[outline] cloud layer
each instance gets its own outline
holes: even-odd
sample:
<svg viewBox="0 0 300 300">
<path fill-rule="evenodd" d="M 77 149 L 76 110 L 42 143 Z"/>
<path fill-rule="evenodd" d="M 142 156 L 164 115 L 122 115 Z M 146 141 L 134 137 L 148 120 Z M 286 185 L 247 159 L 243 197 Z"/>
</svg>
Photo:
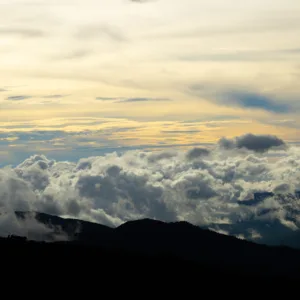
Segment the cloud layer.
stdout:
<svg viewBox="0 0 300 300">
<path fill-rule="evenodd" d="M 184 220 L 225 233 L 272 244 L 284 243 L 295 246 L 294 234 L 298 234 L 300 223 L 300 202 L 295 193 L 300 187 L 300 148 L 286 148 L 282 150 L 269 148 L 267 152 L 261 152 L 265 147 L 257 147 L 258 141 L 265 145 L 270 142 L 270 137 L 256 137 L 255 147 L 242 148 L 238 147 L 223 147 L 221 141 L 214 149 L 196 148 L 187 152 L 177 151 L 148 152 L 142 151 L 129 151 L 122 154 L 113 153 L 103 156 L 84 158 L 75 163 L 63 161 L 53 161 L 44 156 L 36 155 L 27 159 L 15 168 L 6 167 L 0 171 L 0 195 L 1 211 L 6 213 L 1 215 L 1 233 L 3 235 L 13 232 L 19 232 L 20 226 L 15 227 L 16 222 L 11 213 L 15 210 L 28 211 L 38 211 L 63 216 L 68 216 L 97 222 L 111 226 L 116 226 L 126 221 L 146 217 L 169 221 Z M 248 140 L 250 136 L 235 138 L 237 142 Z M 273 192 L 266 196 L 254 193 Z"/>
</svg>

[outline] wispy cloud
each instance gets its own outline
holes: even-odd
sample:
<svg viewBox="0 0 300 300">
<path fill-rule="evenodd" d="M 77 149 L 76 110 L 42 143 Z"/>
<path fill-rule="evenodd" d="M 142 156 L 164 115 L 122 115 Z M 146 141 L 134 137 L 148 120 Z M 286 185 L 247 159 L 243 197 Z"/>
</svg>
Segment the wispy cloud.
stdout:
<svg viewBox="0 0 300 300">
<path fill-rule="evenodd" d="M 164 101 L 171 101 L 170 99 L 166 98 L 128 98 L 123 100 L 117 101 L 120 102 L 124 102 L 122 103 L 127 102 L 152 102 L 159 101 L 157 102 Z"/>
<path fill-rule="evenodd" d="M 120 97 L 97 97 L 96 100 L 105 101 L 116 101 L 124 98 Z"/>
<path fill-rule="evenodd" d="M 203 132 L 200 130 L 162 130 L 161 133 L 168 134 L 191 134 Z"/>
<path fill-rule="evenodd" d="M 49 99 L 55 99 L 67 97 L 69 95 L 58 94 L 54 94 L 52 95 L 48 95 L 44 96 L 44 98 Z"/>
<path fill-rule="evenodd" d="M 20 101 L 32 98 L 32 96 L 22 95 L 17 95 L 15 96 L 10 96 L 6 98 L 6 100 L 15 101 Z"/>
<path fill-rule="evenodd" d="M 254 17 L 247 19 L 243 22 L 231 24 L 226 24 L 210 26 L 203 26 L 185 28 L 180 30 L 156 33 L 155 35 L 148 35 L 147 38 L 153 38 L 157 39 L 164 38 L 187 39 L 194 38 L 200 38 L 224 36 L 225 35 L 230 36 L 242 34 L 245 35 L 257 34 L 275 32 L 287 32 L 285 31 L 293 32 L 298 30 L 300 25 L 299 18 L 295 15 L 291 15 L 290 18 L 266 18 L 262 19 L 258 17 Z"/>
<path fill-rule="evenodd" d="M 94 39 L 98 37 L 100 38 L 107 37 L 111 40 L 117 42 L 123 42 L 127 40 L 127 38 L 119 28 L 114 26 L 102 25 L 92 25 L 90 26 L 86 26 L 79 29 L 75 36 L 80 39 Z"/>
<path fill-rule="evenodd" d="M 249 108 L 253 108 L 260 109 L 277 113 L 285 113 L 290 112 L 292 108 L 289 104 L 281 103 L 276 102 L 275 99 L 269 96 L 257 93 L 244 91 L 240 92 L 239 91 L 235 92 L 228 92 L 223 95 L 224 100 L 228 103 L 235 104 L 242 107 Z"/>
<path fill-rule="evenodd" d="M 0 35 L 10 35 L 22 37 L 32 38 L 39 37 L 43 37 L 45 34 L 45 32 L 39 29 L 23 28 L 1 28 L 0 26 Z"/>
<path fill-rule="evenodd" d="M 207 98 L 212 101 L 214 101 L 221 105 L 228 106 L 238 107 L 252 109 L 257 109 L 271 112 L 276 113 L 286 113 L 290 112 L 295 108 L 292 103 L 283 100 L 273 95 L 269 95 L 264 93 L 233 88 L 231 90 L 229 87 L 223 88 L 209 86 L 207 87 L 201 84 L 199 85 L 193 85 L 189 87 L 189 92 L 198 96 Z"/>
<path fill-rule="evenodd" d="M 72 50 L 62 53 L 58 54 L 60 55 L 55 55 L 55 56 L 51 58 L 54 60 L 70 60 L 83 59 L 89 56 L 94 52 L 89 49 L 82 49 L 76 50 L 72 49 Z"/>
<path fill-rule="evenodd" d="M 277 60 L 275 61 L 282 60 L 293 60 L 296 56 L 300 55 L 300 48 L 289 48 L 291 49 L 268 50 L 258 51 L 260 50 L 246 51 L 220 51 L 213 53 L 192 53 L 178 56 L 177 58 L 182 61 L 223 61 L 227 62 L 228 61 L 264 61 Z"/>
<path fill-rule="evenodd" d="M 127 98 L 123 97 L 97 97 L 96 100 L 105 101 L 111 101 L 121 103 L 138 102 L 153 102 L 158 101 L 172 101 L 171 99 L 165 98 L 158 98 L 140 97 Z"/>
<path fill-rule="evenodd" d="M 129 0 L 130 2 L 141 3 L 145 3 L 153 1 L 154 0 Z"/>
</svg>

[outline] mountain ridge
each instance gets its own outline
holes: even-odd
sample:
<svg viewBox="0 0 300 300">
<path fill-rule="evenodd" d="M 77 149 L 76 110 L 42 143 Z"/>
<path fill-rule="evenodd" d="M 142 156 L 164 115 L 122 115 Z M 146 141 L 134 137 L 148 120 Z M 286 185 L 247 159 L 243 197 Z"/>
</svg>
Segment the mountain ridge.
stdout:
<svg viewBox="0 0 300 300">
<path fill-rule="evenodd" d="M 68 241 L 36 242 L 13 236 L 0 239 L 1 248 L 4 253 L 21 264 L 39 264 L 38 256 L 48 260 L 55 260 L 55 265 L 59 262 L 71 269 L 81 268 L 87 269 L 89 265 L 96 265 L 101 269 L 111 272 L 112 266 L 118 270 L 136 268 L 142 274 L 148 275 L 149 270 L 159 270 L 163 268 L 170 268 L 165 271 L 172 277 L 176 271 L 191 272 L 205 280 L 205 274 L 198 271 L 205 272 L 213 277 L 217 273 L 219 277 L 230 276 L 236 280 L 248 278 L 259 280 L 282 278 L 290 280 L 295 279 L 300 279 L 300 250 L 284 247 L 274 247 L 258 244 L 198 227 L 187 222 L 174 222 L 169 223 L 148 219 L 134 220 L 113 228 L 95 223 L 71 219 L 66 219 L 41 213 L 35 213 L 35 217 L 49 226 L 57 226 L 69 232 L 73 238 Z M 32 213 L 16 212 L 17 218 L 23 218 Z M 25 260 L 20 262 L 21 257 Z"/>
<path fill-rule="evenodd" d="M 214 245 L 221 244 L 224 251 L 227 246 L 232 249 L 232 245 L 242 248 L 246 247 L 250 249 L 288 249 L 288 251 L 300 253 L 300 250 L 279 246 L 269 246 L 252 242 L 216 232 L 205 228 L 201 228 L 186 221 L 172 222 L 165 222 L 146 218 L 144 219 L 132 220 L 124 223 L 117 227 L 111 227 L 96 223 L 74 219 L 62 218 L 57 216 L 35 212 L 35 219 L 47 226 L 56 226 L 71 236 L 70 241 L 98 245 L 111 245 L 115 247 L 119 243 L 128 248 L 128 241 L 133 243 L 156 244 L 175 247 L 177 243 L 183 242 L 187 245 L 201 246 L 201 249 L 208 249 Z M 29 212 L 16 212 L 17 218 L 24 218 Z"/>
</svg>

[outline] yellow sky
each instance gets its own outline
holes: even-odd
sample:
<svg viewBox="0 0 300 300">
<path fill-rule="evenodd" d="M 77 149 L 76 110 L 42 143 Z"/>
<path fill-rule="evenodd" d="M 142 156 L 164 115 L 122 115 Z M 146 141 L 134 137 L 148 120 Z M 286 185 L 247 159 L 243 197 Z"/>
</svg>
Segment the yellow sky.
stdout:
<svg viewBox="0 0 300 300">
<path fill-rule="evenodd" d="M 233 136 L 250 132 L 260 134 L 273 133 L 289 141 L 297 141 L 299 133 L 298 110 L 300 67 L 300 2 L 296 0 L 254 0 L 250 2 L 234 0 L 160 0 L 138 3 L 127 0 L 88 0 L 84 1 L 66 0 L 0 0 L 0 128 L 1 138 L 13 145 L 14 139 L 4 135 L 15 132 L 31 132 L 40 130 L 69 132 L 98 131 L 110 128 L 112 137 L 103 138 L 109 143 L 113 138 L 121 145 L 146 145 L 167 141 L 171 144 L 192 144 L 192 141 L 212 142 L 223 136 Z M 133 125 L 143 130 L 120 133 L 117 129 Z M 184 122 L 193 121 L 192 130 L 188 130 Z M 101 126 L 97 123 L 101 118 L 106 120 Z M 169 122 L 167 129 L 171 132 L 166 132 L 165 122 Z"/>
</svg>

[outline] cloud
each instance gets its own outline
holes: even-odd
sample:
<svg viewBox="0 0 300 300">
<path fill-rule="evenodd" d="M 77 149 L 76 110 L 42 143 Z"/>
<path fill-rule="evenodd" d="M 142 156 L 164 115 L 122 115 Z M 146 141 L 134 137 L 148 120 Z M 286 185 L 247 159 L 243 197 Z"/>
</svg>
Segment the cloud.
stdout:
<svg viewBox="0 0 300 300">
<path fill-rule="evenodd" d="M 33 212 L 20 219 L 15 216 L 15 211 L 34 211 L 34 204 L 37 200 L 37 196 L 33 190 L 26 181 L 22 180 L 18 175 L 16 178 L 16 173 L 9 169 L 0 170 L 0 210 L 1 208 L 0 217 L 0 236 L 5 236 L 13 234 L 18 235 L 25 236 L 30 239 L 37 240 L 46 240 L 69 239 L 59 228 L 55 228 L 56 235 L 54 233 L 53 228 L 49 228 L 44 225 L 37 222 Z"/>
<path fill-rule="evenodd" d="M 82 39 L 95 39 L 96 37 L 100 38 L 107 37 L 112 41 L 117 42 L 123 42 L 127 41 L 127 38 L 119 28 L 114 26 L 104 25 L 90 25 L 92 26 L 87 26 L 80 28 L 76 35 L 77 38 Z"/>
<path fill-rule="evenodd" d="M 105 101 L 113 101 L 121 103 L 139 102 L 148 102 L 171 101 L 173 101 L 167 98 L 158 98 L 140 97 L 133 98 L 115 97 L 97 97 L 96 100 Z"/>
<path fill-rule="evenodd" d="M 259 135 L 247 134 L 242 136 L 231 139 L 224 138 L 220 139 L 219 144 L 222 148 L 229 149 L 239 148 L 243 148 L 257 152 L 264 152 L 274 148 L 278 148 L 283 149 L 287 146 L 286 145 L 284 141 L 275 136 L 269 135 Z"/>
<path fill-rule="evenodd" d="M 32 98 L 31 96 L 22 95 L 18 95 L 16 96 L 10 96 L 6 98 L 6 100 L 15 101 L 20 101 Z"/>
<path fill-rule="evenodd" d="M 269 61 L 290 60 L 292 55 L 298 56 L 300 53 L 300 48 L 289 48 L 287 49 L 272 50 L 250 51 L 233 51 L 235 52 L 227 51 L 223 51 L 211 53 L 192 53 L 178 56 L 177 59 L 184 61 L 189 61 L 193 62 L 200 61 L 218 61 L 222 62 L 241 61 L 247 61 L 251 62 L 260 61 L 265 61 L 263 62 Z"/>
<path fill-rule="evenodd" d="M 165 134 L 192 134 L 202 132 L 201 130 L 162 130 L 161 132 Z"/>
<path fill-rule="evenodd" d="M 170 99 L 164 98 L 128 98 L 123 100 L 117 101 L 120 102 L 146 102 L 167 101 L 171 101 Z"/>
<path fill-rule="evenodd" d="M 30 213 L 24 214 L 24 218 L 20 218 L 16 216 L 15 212 L 11 211 L 9 212 L 5 211 L 7 212 L 2 213 L 0 219 L 0 236 L 5 236 L 12 235 L 23 236 L 30 240 L 43 241 L 64 241 L 69 240 L 68 235 L 58 226 L 50 226 L 48 227 L 43 224 L 38 222 L 35 217 L 35 213 Z"/>
<path fill-rule="evenodd" d="M 285 104 L 282 99 L 278 99 L 278 97 L 257 92 L 241 90 L 218 87 L 213 87 L 208 84 L 208 86 L 202 85 L 193 85 L 189 87 L 189 92 L 196 95 L 200 97 L 205 97 L 222 105 L 227 106 L 240 107 L 248 109 L 257 109 L 271 112 L 281 114 L 288 113 L 297 108 L 291 103 L 285 100 Z"/>
<path fill-rule="evenodd" d="M 221 24 L 221 23 L 209 26 L 204 26 L 198 23 L 196 27 L 182 28 L 166 32 L 167 31 L 162 31 L 154 35 L 146 36 L 149 38 L 159 38 L 163 39 L 170 38 L 180 39 L 201 38 L 226 36 L 243 35 L 247 35 L 276 32 L 279 36 L 281 33 L 297 31 L 299 27 L 299 18 L 295 15 L 290 15 L 289 20 L 275 17 L 276 18 L 262 18 L 258 17 L 249 19 L 247 18 L 242 22 L 234 23 L 228 22 Z M 283 49 L 278 51 L 285 51 Z"/>
<path fill-rule="evenodd" d="M 288 104 L 278 103 L 268 96 L 256 93 L 248 92 L 229 92 L 222 95 L 223 98 L 224 96 L 225 103 L 234 104 L 238 106 L 244 107 L 247 108 L 253 108 L 260 109 L 277 113 L 286 113 L 291 111 L 291 107 Z"/>
<path fill-rule="evenodd" d="M 72 50 L 66 53 L 62 53 L 53 57 L 54 59 L 61 60 L 70 60 L 81 59 L 87 57 L 92 54 L 92 51 L 88 49 L 82 49 L 76 50 L 72 49 Z"/>
<path fill-rule="evenodd" d="M 125 151 L 121 154 L 113 153 L 81 159 L 76 163 L 65 161 L 56 161 L 41 155 L 32 156 L 14 168 L 7 167 L 0 170 L 0 204 L 2 211 L 24 210 L 37 211 L 88 220 L 112 226 L 116 226 L 126 221 L 146 217 L 168 221 L 185 220 L 200 226 L 234 235 L 242 235 L 246 238 L 264 243 L 275 244 L 299 245 L 299 241 L 300 211 L 299 194 L 294 192 L 300 189 L 300 148 L 291 147 L 279 152 L 275 160 L 269 161 L 269 155 L 275 156 L 271 149 L 282 141 L 273 137 L 258 138 L 248 135 L 227 141 L 235 148 L 216 146 L 209 150 L 205 148 L 192 148 L 186 152 L 173 150 L 163 151 Z M 249 146 L 249 141 L 253 141 L 253 146 Z M 4 215 L 0 215 L 0 224 L 2 219 Z M 270 152 L 262 152 L 267 148 Z"/>
<path fill-rule="evenodd" d="M 96 100 L 105 101 L 116 101 L 124 98 L 120 97 L 97 97 Z"/>
<path fill-rule="evenodd" d="M 189 150 L 186 155 L 187 159 L 190 160 L 196 159 L 208 156 L 210 153 L 210 151 L 204 148 L 194 148 L 190 150 Z"/>
<path fill-rule="evenodd" d="M 43 37 L 45 34 L 46 33 L 41 30 L 37 29 L 23 28 L 0 28 L 0 35 L 10 35 L 24 37 L 28 38 Z"/>
<path fill-rule="evenodd" d="M 44 98 L 49 99 L 57 99 L 66 97 L 69 95 L 58 94 L 54 94 L 52 95 L 48 95 L 44 96 Z"/>
<path fill-rule="evenodd" d="M 153 1 L 154 0 L 129 0 L 130 2 L 141 3 L 145 3 Z"/>
</svg>

